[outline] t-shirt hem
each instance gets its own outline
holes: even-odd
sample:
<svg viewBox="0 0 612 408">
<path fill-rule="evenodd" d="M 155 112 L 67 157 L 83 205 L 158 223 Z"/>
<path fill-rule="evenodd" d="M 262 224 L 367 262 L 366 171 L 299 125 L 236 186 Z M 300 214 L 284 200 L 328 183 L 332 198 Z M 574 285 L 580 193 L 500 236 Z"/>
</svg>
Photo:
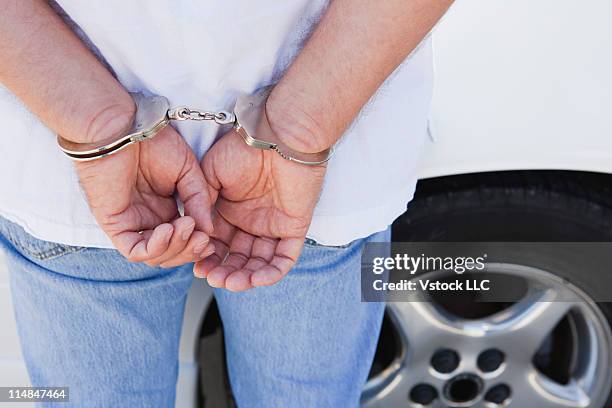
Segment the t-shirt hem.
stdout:
<svg viewBox="0 0 612 408">
<path fill-rule="evenodd" d="M 81 225 L 77 226 L 62 224 L 29 214 L 22 214 L 20 215 L 4 210 L 0 210 L 0 215 L 6 219 L 21 226 L 30 235 L 38 239 L 65 245 L 73 246 L 99 248 L 114 248 L 110 240 L 97 225 L 87 226 Z M 60 240 L 56 239 L 59 237 L 65 237 Z"/>
<path fill-rule="evenodd" d="M 310 228 L 306 237 L 315 241 L 319 244 L 329 246 L 338 246 L 347 244 L 355 240 L 367 237 L 375 233 L 386 230 L 396 219 L 406 211 L 408 203 L 412 200 L 416 187 L 416 182 L 407 189 L 398 191 L 394 194 L 386 195 L 387 201 L 385 204 L 375 207 L 368 208 L 360 211 L 347 213 L 341 216 L 335 215 L 326 216 L 324 215 L 315 215 Z M 350 224 L 350 228 L 346 227 Z"/>
<path fill-rule="evenodd" d="M 345 245 L 357 239 L 364 238 L 388 228 L 398 216 L 405 212 L 408 202 L 413 198 L 416 182 L 408 188 L 397 191 L 393 194 L 387 195 L 385 204 L 339 215 L 314 215 L 307 237 L 322 245 L 335 246 Z M 73 246 L 100 248 L 114 248 L 110 240 L 97 225 L 86 226 L 82 225 L 74 226 L 54 222 L 32 214 L 18 214 L 1 209 L 0 216 L 21 226 L 29 234 L 38 239 Z M 63 237 L 59 242 L 56 237 Z"/>
</svg>

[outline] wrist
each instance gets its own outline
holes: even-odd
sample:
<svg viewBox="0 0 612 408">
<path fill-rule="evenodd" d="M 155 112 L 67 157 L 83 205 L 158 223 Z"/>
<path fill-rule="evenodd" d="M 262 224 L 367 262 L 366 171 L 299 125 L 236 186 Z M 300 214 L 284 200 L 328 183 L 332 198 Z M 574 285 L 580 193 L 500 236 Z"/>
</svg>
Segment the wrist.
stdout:
<svg viewBox="0 0 612 408">
<path fill-rule="evenodd" d="M 324 151 L 328 149 L 335 143 L 329 136 L 330 132 L 325 129 L 322 123 L 316 120 L 316 116 L 308 112 L 293 98 L 286 98 L 274 89 L 267 100 L 265 107 L 266 115 L 271 129 L 286 146 L 295 151 L 305 153 L 316 153 Z"/>
<path fill-rule="evenodd" d="M 134 120 L 136 109 L 132 100 L 130 104 L 120 105 L 113 105 L 106 107 L 94 116 L 87 129 L 86 136 L 87 142 L 96 142 L 120 136 L 128 132 Z"/>
<path fill-rule="evenodd" d="M 76 127 L 81 129 L 79 134 L 68 138 L 70 140 L 76 143 L 94 143 L 115 138 L 127 133 L 131 127 L 136 113 L 136 107 L 134 101 L 126 91 L 125 97 L 98 104 L 90 110 L 91 114 L 85 115 L 85 119 L 81 125 Z"/>
</svg>

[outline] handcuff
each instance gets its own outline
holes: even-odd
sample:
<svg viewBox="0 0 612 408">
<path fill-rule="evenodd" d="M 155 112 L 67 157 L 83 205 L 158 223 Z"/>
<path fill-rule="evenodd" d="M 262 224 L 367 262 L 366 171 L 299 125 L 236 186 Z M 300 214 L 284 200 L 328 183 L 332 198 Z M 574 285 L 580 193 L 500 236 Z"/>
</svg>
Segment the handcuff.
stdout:
<svg viewBox="0 0 612 408">
<path fill-rule="evenodd" d="M 265 104 L 273 87 L 264 88 L 252 95 L 242 95 L 237 98 L 233 112 L 223 111 L 202 111 L 182 106 L 171 108 L 167 98 L 157 95 L 146 96 L 142 93 L 130 93 L 136 105 L 136 113 L 131 127 L 127 134 L 95 143 L 76 143 L 58 135 L 57 140 L 60 148 L 67 156 L 76 161 L 90 161 L 102 158 L 116 153 L 133 144 L 151 139 L 155 136 L 172 121 L 181 121 L 190 120 L 201 121 L 210 120 L 219 125 L 233 125 L 235 131 L 240 135 L 247 145 L 259 149 L 276 151 L 282 158 L 301 164 L 313 166 L 322 165 L 330 159 L 333 153 L 333 147 L 317 153 L 308 153 L 298 152 L 286 146 L 271 129 L 267 117 Z"/>
</svg>

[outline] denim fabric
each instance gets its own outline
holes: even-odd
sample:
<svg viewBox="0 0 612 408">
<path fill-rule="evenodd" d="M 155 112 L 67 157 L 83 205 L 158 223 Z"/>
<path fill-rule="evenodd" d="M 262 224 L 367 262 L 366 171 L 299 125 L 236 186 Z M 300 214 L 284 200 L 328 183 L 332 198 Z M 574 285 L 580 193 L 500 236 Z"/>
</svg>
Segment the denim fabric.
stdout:
<svg viewBox="0 0 612 408">
<path fill-rule="evenodd" d="M 384 303 L 361 303 L 360 282 L 361 251 L 366 241 L 388 241 L 391 233 L 387 230 L 364 239 L 356 240 L 346 247 L 326 247 L 307 242 L 297 264 L 285 279 L 273 286 L 240 293 L 216 290 L 215 294 L 224 325 L 231 385 L 239 407 L 326 407 L 341 408 L 358 407 L 362 387 L 365 383 L 374 354 L 384 311 Z"/>
<path fill-rule="evenodd" d="M 178 345 L 186 296 L 193 279 L 190 265 L 171 269 L 154 268 L 128 262 L 114 250 L 67 246 L 35 239 L 18 226 L 0 218 L 0 246 L 6 251 L 18 329 L 32 384 L 38 386 L 69 386 L 71 402 L 61 407 L 170 407 L 174 405 L 178 363 Z M 231 384 L 239 407 L 356 407 L 373 357 L 385 304 L 360 303 L 360 251 L 367 240 L 385 241 L 389 239 L 389 230 L 352 243 L 344 248 L 320 246 L 313 242 L 307 244 L 297 265 L 285 279 L 276 285 L 239 294 L 217 289 L 215 293 L 223 319 Z"/>
</svg>

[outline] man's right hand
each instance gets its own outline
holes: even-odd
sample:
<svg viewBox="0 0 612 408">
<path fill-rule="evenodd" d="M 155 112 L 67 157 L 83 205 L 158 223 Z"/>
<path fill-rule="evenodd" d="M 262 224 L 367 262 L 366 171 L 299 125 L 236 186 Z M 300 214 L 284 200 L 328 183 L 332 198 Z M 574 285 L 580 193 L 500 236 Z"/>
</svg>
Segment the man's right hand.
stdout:
<svg viewBox="0 0 612 408">
<path fill-rule="evenodd" d="M 98 223 L 119 251 L 129 260 L 135 262 L 144 262 L 151 266 L 170 267 L 200 260 L 214 252 L 214 247 L 208 240 L 213 231 L 209 190 L 202 171 L 191 149 L 180 135 L 169 125 L 150 140 L 134 144 L 111 156 L 87 162 L 76 162 L 76 170 L 90 207 Z M 176 190 L 184 206 L 186 216 L 181 216 L 174 195 Z"/>
</svg>

